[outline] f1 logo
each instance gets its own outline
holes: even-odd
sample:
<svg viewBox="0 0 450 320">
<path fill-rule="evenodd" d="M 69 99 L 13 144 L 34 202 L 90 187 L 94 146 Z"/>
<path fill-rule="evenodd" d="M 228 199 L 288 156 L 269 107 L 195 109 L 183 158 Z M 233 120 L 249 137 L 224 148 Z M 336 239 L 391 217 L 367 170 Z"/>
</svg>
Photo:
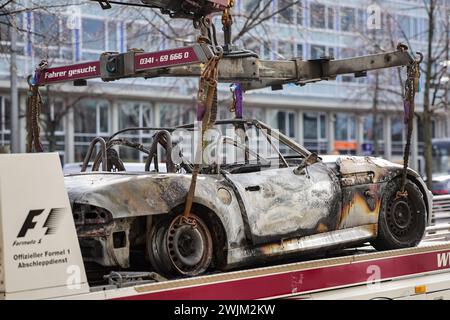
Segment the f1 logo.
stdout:
<svg viewBox="0 0 450 320">
<path fill-rule="evenodd" d="M 62 215 L 65 210 L 64 208 L 54 208 L 49 211 L 48 216 L 42 228 L 47 228 L 45 235 L 54 234 L 57 226 Z M 39 216 L 46 210 L 44 209 L 39 209 L 37 210 L 30 210 L 18 234 L 17 238 L 21 238 L 25 237 L 28 231 L 35 228 L 37 223 L 35 218 Z"/>
</svg>

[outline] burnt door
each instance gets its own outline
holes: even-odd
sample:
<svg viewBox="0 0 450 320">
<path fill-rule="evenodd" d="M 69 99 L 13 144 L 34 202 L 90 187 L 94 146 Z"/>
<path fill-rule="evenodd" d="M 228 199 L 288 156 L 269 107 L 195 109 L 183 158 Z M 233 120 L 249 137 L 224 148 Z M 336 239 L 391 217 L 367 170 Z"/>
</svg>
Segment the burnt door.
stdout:
<svg viewBox="0 0 450 320">
<path fill-rule="evenodd" d="M 234 182 L 243 200 L 249 227 L 255 244 L 266 243 L 288 238 L 308 235 L 335 230 L 339 219 L 341 206 L 340 202 L 341 196 L 340 186 L 337 178 L 331 170 L 325 164 L 318 162 L 297 173 L 294 172 L 295 167 L 272 169 L 259 172 L 236 174 L 230 174 L 229 178 Z"/>
</svg>

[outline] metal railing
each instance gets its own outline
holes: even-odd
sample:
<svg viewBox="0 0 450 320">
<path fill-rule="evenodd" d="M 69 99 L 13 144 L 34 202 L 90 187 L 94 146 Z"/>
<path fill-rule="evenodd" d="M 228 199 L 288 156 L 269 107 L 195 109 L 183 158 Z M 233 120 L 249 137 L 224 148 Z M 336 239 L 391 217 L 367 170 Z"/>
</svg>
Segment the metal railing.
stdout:
<svg viewBox="0 0 450 320">
<path fill-rule="evenodd" d="M 426 231 L 425 240 L 432 241 L 446 241 L 450 240 L 450 195 L 443 195 L 439 196 L 434 196 L 433 199 L 432 213 L 431 222 L 429 226 Z"/>
</svg>

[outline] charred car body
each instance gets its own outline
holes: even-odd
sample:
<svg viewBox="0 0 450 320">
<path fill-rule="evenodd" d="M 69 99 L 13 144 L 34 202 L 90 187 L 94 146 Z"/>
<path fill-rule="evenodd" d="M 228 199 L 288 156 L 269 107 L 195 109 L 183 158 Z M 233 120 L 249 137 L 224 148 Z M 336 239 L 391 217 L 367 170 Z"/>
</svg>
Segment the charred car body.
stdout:
<svg viewBox="0 0 450 320">
<path fill-rule="evenodd" d="M 218 128 L 228 127 L 246 133 L 238 138 L 221 135 L 220 140 L 223 144 L 212 153 L 215 160 L 202 167 L 197 183 L 189 223 L 182 223 L 181 216 L 191 180 L 192 166 L 171 134 L 178 129 L 193 131 L 193 125 L 176 128 L 134 128 L 129 130 L 156 130 L 150 148 L 117 137 L 124 132 L 114 135 L 106 142 L 98 140 L 91 144 L 90 153 L 94 150 L 95 142 L 100 142 L 103 148 L 96 156 L 91 172 L 68 175 L 65 179 L 84 259 L 104 266 L 130 268 L 130 251 L 138 252 L 150 262 L 154 270 L 168 276 L 194 276 L 211 269 L 228 269 L 255 264 L 283 257 L 290 257 L 338 248 L 357 246 L 369 241 L 376 249 L 382 250 L 416 246 L 422 239 L 431 210 L 431 194 L 418 174 L 412 170 L 408 170 L 406 189 L 408 197 L 398 197 L 402 167 L 378 158 L 342 156 L 326 156 L 321 158 L 257 120 L 225 120 L 215 122 Z M 126 172 L 116 150 L 117 145 L 135 148 L 148 155 L 146 166 L 148 170 L 152 161 L 158 164 L 158 150 L 181 157 L 176 164 L 167 156 L 167 172 L 160 173 L 157 165 L 153 172 Z M 234 149 L 233 161 L 228 161 L 220 149 Z M 259 154 L 261 142 L 268 142 L 269 153 Z M 250 132 L 259 138 L 254 144 L 248 137 Z M 90 157 L 89 153 L 85 160 L 86 166 Z"/>
</svg>

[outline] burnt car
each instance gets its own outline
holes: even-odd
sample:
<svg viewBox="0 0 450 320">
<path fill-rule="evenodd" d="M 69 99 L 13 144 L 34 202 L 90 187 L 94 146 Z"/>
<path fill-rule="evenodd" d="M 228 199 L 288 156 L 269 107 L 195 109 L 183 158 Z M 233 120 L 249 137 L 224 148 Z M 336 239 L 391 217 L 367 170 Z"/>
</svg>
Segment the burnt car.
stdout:
<svg viewBox="0 0 450 320">
<path fill-rule="evenodd" d="M 407 197 L 398 196 L 401 182 L 402 166 L 378 158 L 349 156 L 325 156 L 321 158 L 267 125 L 257 120 L 218 120 L 205 148 L 210 150 L 203 159 L 196 186 L 192 209 L 187 217 L 182 215 L 192 176 L 192 150 L 185 148 L 187 135 L 196 131 L 194 124 L 173 128 L 130 128 L 152 133 L 147 146 L 120 137 L 128 130 L 119 132 L 106 141 L 99 138 L 92 143 L 85 161 L 87 166 L 98 142 L 101 149 L 93 160 L 92 171 L 68 175 L 65 179 L 84 259 L 106 267 L 133 268 L 132 253 L 145 259 L 153 270 L 167 276 L 195 276 L 211 270 L 225 270 L 258 264 L 282 258 L 295 258 L 302 255 L 348 247 L 355 247 L 368 242 L 378 250 L 396 249 L 416 246 L 422 239 L 431 212 L 432 198 L 422 179 L 415 171 L 408 169 L 406 189 Z M 116 150 L 117 146 L 136 149 L 146 154 L 145 172 L 127 172 Z M 162 157 L 166 158 L 164 173 L 160 172 L 158 164 L 151 171 L 152 162 L 158 163 Z"/>
</svg>

